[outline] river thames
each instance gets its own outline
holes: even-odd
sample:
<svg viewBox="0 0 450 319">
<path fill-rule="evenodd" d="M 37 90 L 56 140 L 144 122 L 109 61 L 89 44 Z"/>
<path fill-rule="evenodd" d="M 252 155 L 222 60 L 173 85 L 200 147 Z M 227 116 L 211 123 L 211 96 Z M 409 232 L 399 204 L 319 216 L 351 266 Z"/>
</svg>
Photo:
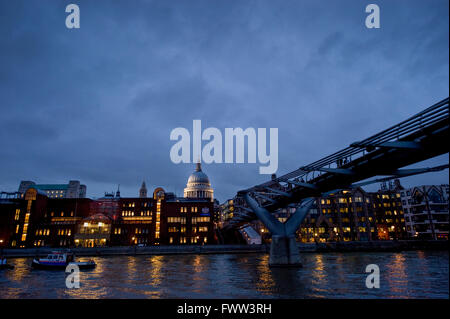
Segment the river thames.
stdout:
<svg viewBox="0 0 450 319">
<path fill-rule="evenodd" d="M 66 276 L 64 272 L 30 269 L 31 258 L 18 258 L 8 260 L 16 269 L 0 271 L 0 298 L 449 298 L 449 260 L 448 251 L 410 251 L 395 253 L 306 253 L 302 254 L 303 268 L 289 269 L 268 267 L 268 255 L 264 254 L 175 255 L 94 257 L 97 264 L 96 270 L 80 272 L 80 289 L 69 289 L 65 287 Z M 369 289 L 364 285 L 367 275 L 364 270 L 368 264 L 377 264 L 380 269 L 380 289 Z"/>
</svg>

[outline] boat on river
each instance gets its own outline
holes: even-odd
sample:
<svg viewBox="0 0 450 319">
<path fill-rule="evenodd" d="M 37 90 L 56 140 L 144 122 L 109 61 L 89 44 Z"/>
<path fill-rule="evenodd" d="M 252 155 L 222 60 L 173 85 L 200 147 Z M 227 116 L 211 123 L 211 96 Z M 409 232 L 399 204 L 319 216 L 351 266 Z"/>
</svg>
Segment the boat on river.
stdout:
<svg viewBox="0 0 450 319">
<path fill-rule="evenodd" d="M 0 270 L 7 269 L 14 269 L 14 266 L 12 265 L 7 264 L 7 262 L 6 258 L 1 258 L 0 256 Z"/>
<path fill-rule="evenodd" d="M 72 265 L 76 265 L 80 270 L 87 269 L 92 269 L 96 267 L 96 263 L 92 260 L 86 261 L 75 261 L 73 252 L 53 252 L 44 258 L 34 258 L 32 262 L 32 267 L 36 269 L 58 270 L 62 270 L 67 268 L 67 266 Z"/>
</svg>

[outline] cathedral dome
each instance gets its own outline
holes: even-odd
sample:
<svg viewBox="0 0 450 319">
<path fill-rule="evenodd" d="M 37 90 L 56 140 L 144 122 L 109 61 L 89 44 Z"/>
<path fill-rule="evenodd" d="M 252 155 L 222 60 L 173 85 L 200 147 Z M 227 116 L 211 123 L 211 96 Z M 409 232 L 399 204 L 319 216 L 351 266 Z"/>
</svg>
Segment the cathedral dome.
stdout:
<svg viewBox="0 0 450 319">
<path fill-rule="evenodd" d="M 213 199 L 213 190 L 211 187 L 210 181 L 207 175 L 202 171 L 200 163 L 197 163 L 196 170 L 189 176 L 186 188 L 184 190 L 184 198 L 204 198 Z"/>
<path fill-rule="evenodd" d="M 189 177 L 188 181 L 188 185 L 190 184 L 197 183 L 201 183 L 210 185 L 210 182 L 208 177 L 205 173 L 200 170 L 196 170 L 196 171 L 192 173 Z"/>
</svg>

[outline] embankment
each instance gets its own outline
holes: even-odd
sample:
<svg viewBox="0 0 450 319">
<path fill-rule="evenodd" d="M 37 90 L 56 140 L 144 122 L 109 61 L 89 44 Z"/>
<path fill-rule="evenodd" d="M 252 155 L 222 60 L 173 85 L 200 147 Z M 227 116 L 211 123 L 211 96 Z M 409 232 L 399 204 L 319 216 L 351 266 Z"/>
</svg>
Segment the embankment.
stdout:
<svg viewBox="0 0 450 319">
<path fill-rule="evenodd" d="M 263 244 L 261 245 L 206 245 L 202 246 L 190 245 L 150 246 L 146 247 L 128 246 L 85 248 L 70 248 L 78 256 L 103 256 L 126 255 L 162 255 L 185 254 L 225 254 L 248 253 L 269 253 L 270 244 Z M 413 250 L 448 250 L 449 246 L 447 241 L 405 241 L 383 241 L 361 242 L 341 242 L 319 243 L 298 243 L 298 247 L 301 253 L 320 252 L 389 252 Z M 3 249 L 3 253 L 7 258 L 22 257 L 46 256 L 45 255 L 59 249 L 42 247 L 42 248 L 8 249 Z"/>
</svg>

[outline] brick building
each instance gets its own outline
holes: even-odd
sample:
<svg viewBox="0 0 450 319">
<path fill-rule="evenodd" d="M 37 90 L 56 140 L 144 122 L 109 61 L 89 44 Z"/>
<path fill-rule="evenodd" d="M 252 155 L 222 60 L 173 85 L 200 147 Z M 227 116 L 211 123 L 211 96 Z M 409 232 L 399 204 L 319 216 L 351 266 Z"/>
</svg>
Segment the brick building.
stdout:
<svg viewBox="0 0 450 319">
<path fill-rule="evenodd" d="M 30 186 L 23 195 L 18 193 L 17 197 L 0 199 L 0 238 L 3 247 L 16 247 L 20 248 L 45 246 L 50 247 L 66 247 L 81 246 L 92 247 L 101 246 L 134 245 L 207 244 L 215 243 L 213 218 L 214 204 L 210 199 L 204 198 L 190 199 L 177 197 L 171 193 L 166 193 L 162 188 L 158 188 L 153 192 L 153 197 L 125 198 L 116 197 L 112 198 L 105 197 L 97 200 L 85 198 L 49 198 L 46 192 Z"/>
<path fill-rule="evenodd" d="M 372 201 L 372 208 L 375 212 L 377 227 L 378 238 L 381 240 L 400 240 L 409 238 L 406 230 L 404 209 L 403 209 L 400 192 L 404 189 L 400 184 L 399 180 L 395 180 L 393 184 L 391 184 L 387 188 L 386 184 L 382 184 L 381 189 L 375 193 L 371 193 Z"/>
</svg>

